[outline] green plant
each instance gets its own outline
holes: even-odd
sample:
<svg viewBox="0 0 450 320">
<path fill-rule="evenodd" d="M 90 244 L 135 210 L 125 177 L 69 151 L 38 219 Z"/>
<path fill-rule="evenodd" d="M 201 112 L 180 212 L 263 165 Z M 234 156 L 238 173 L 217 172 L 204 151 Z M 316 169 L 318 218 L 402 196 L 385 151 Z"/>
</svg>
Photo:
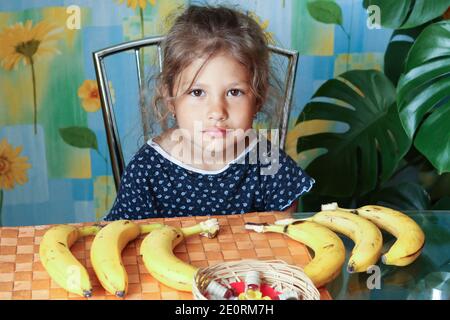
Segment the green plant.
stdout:
<svg viewBox="0 0 450 320">
<path fill-rule="evenodd" d="M 450 5 L 449 0 L 398 0 L 394 1 L 390 0 L 363 0 L 363 7 L 367 9 L 370 6 L 374 5 L 380 7 L 381 19 L 381 26 L 394 29 L 404 29 L 416 27 L 442 15 Z"/>
<path fill-rule="evenodd" d="M 450 21 L 443 21 L 428 26 L 419 36 L 409 52 L 406 62 L 405 72 L 399 81 L 397 95 L 400 117 L 404 128 L 409 137 L 414 137 L 414 145 L 433 165 L 437 169 L 439 174 L 450 171 Z"/>
<path fill-rule="evenodd" d="M 436 19 L 422 25 L 408 29 L 398 29 L 393 32 L 390 38 L 384 57 L 384 73 L 392 82 L 396 86 L 401 75 L 405 69 L 405 63 L 409 52 L 416 39 L 427 26 L 436 21 Z"/>
<path fill-rule="evenodd" d="M 307 104 L 302 113 L 301 121 L 307 121 L 320 119 L 336 121 L 346 125 L 345 129 L 340 132 L 327 132 L 305 137 L 298 140 L 297 148 L 302 151 L 319 148 L 328 149 L 327 153 L 315 159 L 308 167 L 308 171 L 317 181 L 315 192 L 320 194 L 341 197 L 352 195 L 360 196 L 372 190 L 390 177 L 400 161 L 410 147 L 411 141 L 405 133 L 401 125 L 395 101 L 395 88 L 384 74 L 375 70 L 351 70 L 341 75 L 336 79 L 332 79 L 324 83 L 313 96 L 313 101 Z"/>
<path fill-rule="evenodd" d="M 334 24 L 340 27 L 346 36 L 347 40 L 347 50 L 346 67 L 347 71 L 349 67 L 349 59 L 348 55 L 350 52 L 351 35 L 346 30 L 343 24 L 343 18 L 342 11 L 339 5 L 332 0 L 308 0 L 307 5 L 307 9 L 312 18 L 319 22 L 326 24 Z"/>
<path fill-rule="evenodd" d="M 350 70 L 324 83 L 315 93 L 298 118 L 297 123 L 312 120 L 326 120 L 336 122 L 335 130 L 302 137 L 297 142 L 297 152 L 315 149 L 327 150 L 325 154 L 320 155 L 309 164 L 305 170 L 316 179 L 317 183 L 310 194 L 302 198 L 303 210 L 318 210 L 323 202 L 337 201 L 344 206 L 357 206 L 369 203 L 377 203 L 401 209 L 419 209 L 442 208 L 449 205 L 450 185 L 450 21 L 441 21 L 440 17 L 450 5 L 450 1 L 400 0 L 396 1 L 380 0 L 364 0 L 363 6 L 377 5 L 381 12 L 381 24 L 385 27 L 395 28 L 386 51 L 384 73 L 373 70 Z M 408 35 L 407 40 L 396 40 L 398 35 Z M 405 182 L 401 177 L 406 175 L 410 179 Z"/>
</svg>

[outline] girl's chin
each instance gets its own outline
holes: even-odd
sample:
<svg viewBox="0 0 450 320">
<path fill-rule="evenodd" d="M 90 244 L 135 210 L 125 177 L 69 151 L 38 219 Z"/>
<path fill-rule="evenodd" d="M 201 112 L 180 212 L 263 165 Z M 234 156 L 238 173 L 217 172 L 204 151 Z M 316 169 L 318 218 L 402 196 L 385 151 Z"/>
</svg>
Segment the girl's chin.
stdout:
<svg viewBox="0 0 450 320">
<path fill-rule="evenodd" d="M 235 136 L 218 137 L 206 136 L 204 135 L 201 143 L 195 142 L 193 143 L 198 147 L 204 150 L 213 150 L 217 151 L 229 149 L 234 149 L 236 146 L 238 149 L 245 148 L 249 144 L 248 139 L 239 139 L 239 137 Z"/>
<path fill-rule="evenodd" d="M 200 143 L 193 142 L 192 147 L 196 148 L 197 150 L 201 150 L 202 153 L 210 153 L 215 152 L 213 153 L 232 151 L 234 150 L 234 143 L 232 142 L 228 143 L 223 139 L 218 139 L 214 140 L 204 140 Z"/>
<path fill-rule="evenodd" d="M 202 145 L 200 147 L 204 150 L 210 150 L 219 151 L 229 149 L 233 149 L 234 145 L 233 141 L 229 141 L 229 142 L 224 139 L 216 139 L 214 140 L 204 141 Z"/>
</svg>

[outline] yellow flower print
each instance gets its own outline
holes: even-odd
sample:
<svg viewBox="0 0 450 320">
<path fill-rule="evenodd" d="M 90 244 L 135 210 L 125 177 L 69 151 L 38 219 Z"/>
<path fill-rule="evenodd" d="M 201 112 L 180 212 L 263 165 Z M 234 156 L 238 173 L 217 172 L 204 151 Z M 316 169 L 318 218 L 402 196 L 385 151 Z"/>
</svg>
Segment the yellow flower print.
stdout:
<svg viewBox="0 0 450 320">
<path fill-rule="evenodd" d="M 19 156 L 22 150 L 21 146 L 15 148 L 8 143 L 6 139 L 3 139 L 0 143 L 0 189 L 4 189 L 6 190 L 13 189 L 16 183 L 20 185 L 24 184 L 28 181 L 27 174 L 27 170 L 32 166 L 27 161 L 27 157 L 21 157 Z"/>
<path fill-rule="evenodd" d="M 2 67 L 7 70 L 14 69 L 22 59 L 24 65 L 30 64 L 31 68 L 31 78 L 33 89 L 33 105 L 34 133 L 37 134 L 37 108 L 36 85 L 36 78 L 34 65 L 36 58 L 61 53 L 55 46 L 55 41 L 60 38 L 62 30 L 57 28 L 52 24 L 42 20 L 33 27 L 30 19 L 25 24 L 17 23 L 4 29 L 0 33 L 0 62 Z"/>
<path fill-rule="evenodd" d="M 78 89 L 78 96 L 82 101 L 82 105 L 84 109 L 88 112 L 95 112 L 99 110 L 101 106 L 99 91 L 97 81 L 95 80 L 85 80 L 82 85 Z M 112 101 L 114 104 L 115 97 L 115 93 L 112 87 L 112 83 L 109 81 L 109 87 L 111 95 Z"/>
<path fill-rule="evenodd" d="M 18 23 L 6 28 L 0 32 L 0 43 L 3 43 L 0 47 L 0 58 L 2 67 L 7 70 L 11 70 L 22 60 L 25 65 L 32 63 L 39 57 L 60 53 L 58 49 L 55 46 L 55 40 L 60 39 L 60 33 L 62 30 L 57 28 L 52 24 L 45 21 L 38 22 L 33 28 L 31 19 L 24 24 Z"/>
<path fill-rule="evenodd" d="M 27 161 L 27 157 L 21 157 L 19 156 L 22 150 L 22 146 L 14 148 L 8 143 L 6 139 L 0 140 L 0 227 L 3 226 L 2 212 L 3 198 L 4 190 L 8 190 L 13 189 L 16 183 L 20 185 L 24 184 L 28 181 L 27 170 L 32 166 Z"/>
<path fill-rule="evenodd" d="M 147 0 L 127 0 L 127 7 L 131 7 L 132 9 L 136 9 L 137 5 L 138 7 L 138 4 L 141 9 L 145 9 L 147 5 Z M 156 3 L 156 0 L 148 0 L 148 1 L 153 7 Z M 118 0 L 118 3 L 121 4 L 126 0 Z"/>
<path fill-rule="evenodd" d="M 248 15 L 259 24 L 264 33 L 269 44 L 274 45 L 275 43 L 274 37 L 272 32 L 268 32 L 267 29 L 269 25 L 269 20 L 261 21 L 261 20 L 255 13 L 250 11 Z"/>
<path fill-rule="evenodd" d="M 139 4 L 139 7 L 140 25 L 141 27 L 141 36 L 143 39 L 145 35 L 144 32 L 144 11 L 147 5 L 147 0 L 127 0 L 127 7 L 129 7 L 135 10 Z M 139 59 L 140 61 L 140 65 L 143 66 L 144 64 L 144 58 L 143 49 L 141 49 L 141 53 L 142 53 Z M 156 2 L 156 0 L 148 0 L 149 3 L 153 6 L 155 6 Z M 142 79 L 144 75 L 143 72 L 143 67 L 140 72 Z M 119 5 L 120 4 L 124 3 L 125 0 L 118 0 Z"/>
</svg>

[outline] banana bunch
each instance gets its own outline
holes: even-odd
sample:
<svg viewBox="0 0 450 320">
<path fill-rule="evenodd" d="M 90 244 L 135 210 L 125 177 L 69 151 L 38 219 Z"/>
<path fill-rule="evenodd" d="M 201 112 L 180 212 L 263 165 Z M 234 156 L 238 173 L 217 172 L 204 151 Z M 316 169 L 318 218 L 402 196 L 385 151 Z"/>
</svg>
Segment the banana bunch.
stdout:
<svg viewBox="0 0 450 320">
<path fill-rule="evenodd" d="M 187 237 L 197 234 L 211 238 L 215 237 L 219 229 L 219 225 L 217 219 L 210 219 L 193 226 L 182 228 L 178 228 L 166 225 L 159 229 L 152 232 L 145 237 L 141 245 L 140 250 L 146 268 L 152 276 L 160 282 L 172 288 L 182 291 L 192 291 L 193 280 L 198 268 L 195 267 L 181 260 L 173 254 L 173 249 Z"/>
<path fill-rule="evenodd" d="M 92 297 L 92 287 L 88 273 L 86 269 L 74 256 L 69 248 L 80 238 L 86 236 L 93 236 L 100 235 L 91 249 L 91 258 L 95 264 L 94 269 L 102 284 L 108 288 L 112 288 L 116 282 L 123 283 L 127 283 L 127 277 L 126 273 L 118 276 L 102 264 L 96 262 L 116 251 L 113 249 L 123 245 L 124 234 L 129 234 L 131 229 L 138 230 L 138 234 L 144 234 L 163 226 L 160 224 L 143 224 L 138 226 L 132 223 L 133 227 L 129 228 L 127 223 L 123 225 L 123 220 L 120 228 L 121 222 L 112 223 L 104 228 L 99 225 L 87 226 L 79 228 L 71 225 L 56 225 L 47 230 L 40 243 L 39 254 L 42 265 L 50 276 L 56 283 L 67 291 L 85 297 Z M 126 285 L 118 286 L 119 295 L 121 295 L 121 291 L 126 291 Z M 111 231 L 117 235 L 117 240 L 110 236 Z M 116 256 L 118 264 L 121 265 L 121 258 Z M 105 274 L 111 275 L 111 279 L 105 279 Z M 120 280 L 121 275 L 125 280 Z M 101 252 L 104 248 L 105 252 Z"/>
<path fill-rule="evenodd" d="M 375 224 L 355 214 L 339 210 L 326 210 L 318 213 L 311 217 L 311 220 L 328 228 L 336 232 L 343 234 L 353 240 L 355 244 L 348 261 L 347 270 L 349 273 L 360 272 L 366 272 L 368 268 L 376 263 L 380 257 L 383 244 L 382 234 Z"/>
<path fill-rule="evenodd" d="M 406 266 L 410 264 L 416 260 L 420 254 L 425 244 L 425 236 L 422 230 L 416 222 L 404 213 L 386 207 L 374 205 L 368 205 L 355 209 L 346 209 L 338 207 L 337 203 L 333 203 L 322 206 L 322 210 L 326 210 L 345 212 L 349 213 L 353 218 L 357 215 L 371 222 L 380 228 L 394 235 L 397 239 L 387 252 L 381 256 L 382 262 L 387 265 Z"/>
<path fill-rule="evenodd" d="M 126 294 L 128 287 L 128 275 L 122 261 L 122 250 L 126 247 L 129 242 L 134 240 L 141 234 L 150 233 L 165 226 L 161 224 L 154 224 L 140 225 L 128 220 L 118 220 L 108 224 L 96 235 L 92 243 L 90 254 L 91 262 L 93 266 L 95 273 L 101 284 L 108 292 L 122 298 Z"/>
<path fill-rule="evenodd" d="M 92 287 L 87 270 L 71 253 L 70 248 L 81 236 L 95 235 L 90 251 L 90 256 L 94 271 L 102 286 L 110 293 L 123 298 L 128 290 L 128 276 L 122 261 L 122 252 L 129 242 L 135 240 L 139 235 L 150 233 L 151 237 L 147 236 L 141 246 L 141 251 L 146 266 L 155 278 L 168 285 L 181 290 L 190 291 L 192 280 L 197 269 L 190 265 L 181 261 L 173 255 L 172 249 L 185 238 L 195 234 L 199 234 L 213 238 L 217 234 L 219 227 L 217 219 L 210 219 L 193 226 L 179 229 L 161 224 L 137 224 L 128 220 L 120 220 L 112 222 L 103 227 L 98 225 L 79 228 L 69 225 L 60 225 L 50 228 L 44 235 L 40 245 L 40 258 L 44 267 L 52 278 L 63 288 L 68 291 L 86 297 L 92 297 Z"/>
<path fill-rule="evenodd" d="M 398 239 L 381 258 L 382 262 L 389 265 L 404 266 L 411 264 L 420 254 L 424 246 L 425 236 L 421 229 L 414 220 L 401 212 L 380 206 L 369 205 L 356 209 L 346 209 L 338 207 L 337 203 L 322 205 L 322 210 L 311 217 L 306 219 L 286 219 L 275 221 L 275 225 L 249 223 L 245 225 L 246 229 L 262 232 L 272 232 L 283 233 L 291 238 L 304 244 L 314 250 L 315 256 L 304 269 L 305 273 L 309 276 L 315 285 L 319 287 L 333 280 L 338 275 L 345 260 L 345 250 L 341 240 L 333 231 L 343 234 L 353 240 L 355 245 L 350 255 L 347 267 L 348 273 L 365 272 L 371 266 L 376 264 L 381 255 L 383 240 L 380 228 L 394 235 Z M 318 226 L 328 231 L 327 233 Z"/>
<path fill-rule="evenodd" d="M 304 268 L 304 272 L 313 282 L 316 287 L 320 287 L 336 278 L 340 272 L 345 260 L 345 248 L 341 239 L 332 231 L 314 222 L 297 220 L 287 224 L 280 220 L 273 225 L 265 224 L 246 223 L 245 228 L 249 230 L 253 230 L 257 232 L 273 232 L 285 234 L 292 239 L 302 243 L 311 248 L 314 252 L 314 257 Z"/>
<path fill-rule="evenodd" d="M 161 224 L 137 224 L 128 220 L 114 221 L 103 227 L 96 225 L 79 228 L 68 225 L 60 225 L 50 228 L 43 236 L 39 250 L 40 259 L 51 278 L 67 291 L 86 297 L 92 296 L 92 287 L 87 270 L 71 253 L 70 248 L 81 236 L 95 235 L 91 248 L 90 257 L 95 273 L 101 284 L 109 293 L 122 297 L 126 294 L 128 287 L 128 276 L 121 257 L 124 248 L 141 234 L 148 234 L 141 243 L 140 251 L 146 268 L 155 279 L 168 286 L 183 291 L 191 291 L 193 279 L 198 268 L 182 261 L 174 255 L 173 249 L 187 237 L 198 234 L 212 238 L 217 234 L 219 227 L 217 219 L 210 219 L 190 227 L 177 228 Z M 389 265 L 404 266 L 411 264 L 420 254 L 424 246 L 425 235 L 415 221 L 399 211 L 380 206 L 369 205 L 356 209 L 339 208 L 337 203 L 322 205 L 322 211 L 307 219 L 290 219 L 278 220 L 273 225 L 247 223 L 244 228 L 260 232 L 271 232 L 282 233 L 295 240 L 303 243 L 314 251 L 314 257 L 303 269 L 316 286 L 320 287 L 336 278 L 339 274 L 345 261 L 345 249 L 342 241 L 333 231 L 343 234 L 352 239 L 355 244 L 348 261 L 347 272 L 364 272 L 380 258 L 383 242 L 380 228 L 394 235 L 398 239 L 381 258 L 382 262 Z"/>
<path fill-rule="evenodd" d="M 40 259 L 43 266 L 54 281 L 60 286 L 69 292 L 77 294 L 84 297 L 92 297 L 92 287 L 87 270 L 71 253 L 70 248 L 78 239 L 84 236 L 97 234 L 102 227 L 97 225 L 79 228 L 68 225 L 58 225 L 49 229 L 44 235 L 40 243 L 39 252 Z"/>
</svg>

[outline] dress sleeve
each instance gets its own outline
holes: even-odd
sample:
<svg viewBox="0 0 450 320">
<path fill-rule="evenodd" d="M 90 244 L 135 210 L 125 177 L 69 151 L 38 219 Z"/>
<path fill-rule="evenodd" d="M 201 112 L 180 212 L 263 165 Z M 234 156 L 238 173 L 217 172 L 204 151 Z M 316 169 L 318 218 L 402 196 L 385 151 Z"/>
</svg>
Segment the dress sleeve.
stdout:
<svg viewBox="0 0 450 320">
<path fill-rule="evenodd" d="M 128 164 L 122 176 L 118 194 L 117 194 L 116 199 L 109 213 L 104 219 L 104 221 L 111 221 L 123 219 L 132 220 L 141 219 L 149 215 L 153 208 L 153 204 L 150 198 L 149 188 L 151 186 L 145 177 L 143 170 L 147 167 L 144 164 L 144 155 L 138 152 Z"/>
<path fill-rule="evenodd" d="M 278 161 L 272 161 L 269 167 L 272 166 L 271 170 L 267 170 L 268 174 L 262 175 L 264 191 L 265 211 L 282 211 L 289 207 L 296 200 L 303 194 L 310 191 L 316 181 L 308 175 L 304 170 L 297 165 L 293 159 L 286 154 L 283 150 L 279 150 L 279 154 Z"/>
</svg>

